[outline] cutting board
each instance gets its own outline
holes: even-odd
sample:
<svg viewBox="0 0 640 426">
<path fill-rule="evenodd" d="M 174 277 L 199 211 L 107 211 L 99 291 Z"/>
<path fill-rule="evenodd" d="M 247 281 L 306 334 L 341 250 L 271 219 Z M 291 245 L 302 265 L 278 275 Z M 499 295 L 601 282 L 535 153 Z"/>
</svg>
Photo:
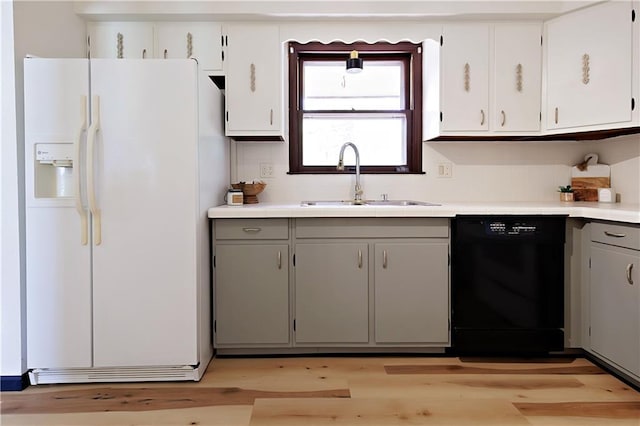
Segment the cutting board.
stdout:
<svg viewBox="0 0 640 426">
<path fill-rule="evenodd" d="M 598 201 L 598 188 L 607 188 L 611 187 L 610 180 L 610 166 L 603 164 L 593 164 L 587 166 L 586 170 L 582 171 L 575 166 L 572 169 L 571 185 L 574 190 L 574 201 Z"/>
</svg>

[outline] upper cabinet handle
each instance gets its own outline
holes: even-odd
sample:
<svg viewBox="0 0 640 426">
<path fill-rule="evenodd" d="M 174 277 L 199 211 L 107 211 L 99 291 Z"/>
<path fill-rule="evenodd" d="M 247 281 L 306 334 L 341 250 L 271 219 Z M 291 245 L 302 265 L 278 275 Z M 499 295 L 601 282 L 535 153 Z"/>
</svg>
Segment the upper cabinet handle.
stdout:
<svg viewBox="0 0 640 426">
<path fill-rule="evenodd" d="M 117 33 L 117 57 L 118 59 L 122 59 L 123 57 L 123 34 L 121 33 Z"/>
<path fill-rule="evenodd" d="M 166 49 L 164 49 L 163 55 L 164 59 L 167 59 L 168 55 L 168 50 Z"/>
<path fill-rule="evenodd" d="M 559 111 L 557 106 L 555 109 L 555 124 L 558 124 Z"/>
<path fill-rule="evenodd" d="M 604 231 L 605 235 L 606 235 L 610 237 L 621 238 L 626 237 L 626 234 L 619 233 L 615 233 L 607 231 Z"/>
<path fill-rule="evenodd" d="M 193 38 L 192 33 L 188 32 L 187 35 L 187 58 L 190 58 L 193 54 Z"/>
<path fill-rule="evenodd" d="M 506 115 L 504 110 L 502 110 L 501 113 L 502 120 L 501 121 L 501 126 L 504 127 L 506 122 Z"/>
<path fill-rule="evenodd" d="M 250 66 L 250 88 L 251 92 L 255 92 L 256 88 L 256 69 L 255 64 L 251 63 Z"/>
<path fill-rule="evenodd" d="M 632 278 L 632 274 L 633 264 L 631 263 L 632 264 L 628 264 L 626 268 L 626 274 L 627 280 L 630 285 L 633 285 L 634 283 Z"/>
<path fill-rule="evenodd" d="M 145 59 L 146 59 L 146 55 L 147 51 L 146 48 L 142 50 L 142 58 Z"/>
<path fill-rule="evenodd" d="M 468 92 L 470 91 L 470 67 L 469 63 L 465 63 L 464 68 L 464 89 L 467 93 Z"/>
<path fill-rule="evenodd" d="M 522 92 L 523 88 L 523 68 L 521 64 L 517 64 L 516 69 L 516 89 L 518 92 Z"/>
<path fill-rule="evenodd" d="M 481 123 L 479 124 L 484 125 L 485 121 L 485 113 L 483 109 L 481 109 Z"/>
</svg>

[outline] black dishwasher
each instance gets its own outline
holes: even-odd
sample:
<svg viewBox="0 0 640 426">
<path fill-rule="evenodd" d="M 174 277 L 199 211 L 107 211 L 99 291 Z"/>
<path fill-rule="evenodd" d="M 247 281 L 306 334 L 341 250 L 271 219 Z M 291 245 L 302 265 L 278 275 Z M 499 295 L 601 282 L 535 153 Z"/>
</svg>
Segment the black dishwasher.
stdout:
<svg viewBox="0 0 640 426">
<path fill-rule="evenodd" d="M 564 262 L 565 216 L 459 216 L 453 221 L 452 236 L 452 343 L 454 352 L 460 354 L 539 354 L 564 350 L 564 323 Z"/>
</svg>

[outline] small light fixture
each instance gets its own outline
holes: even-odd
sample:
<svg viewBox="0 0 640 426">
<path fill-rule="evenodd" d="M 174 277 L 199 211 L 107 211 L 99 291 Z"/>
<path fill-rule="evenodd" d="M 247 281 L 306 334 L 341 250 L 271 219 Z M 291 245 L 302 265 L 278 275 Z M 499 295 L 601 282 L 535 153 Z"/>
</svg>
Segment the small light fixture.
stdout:
<svg viewBox="0 0 640 426">
<path fill-rule="evenodd" d="M 349 73 L 358 73 L 362 71 L 363 67 L 363 61 L 360 57 L 359 59 L 357 50 L 353 50 L 350 54 L 350 58 L 346 61 L 346 71 Z"/>
</svg>

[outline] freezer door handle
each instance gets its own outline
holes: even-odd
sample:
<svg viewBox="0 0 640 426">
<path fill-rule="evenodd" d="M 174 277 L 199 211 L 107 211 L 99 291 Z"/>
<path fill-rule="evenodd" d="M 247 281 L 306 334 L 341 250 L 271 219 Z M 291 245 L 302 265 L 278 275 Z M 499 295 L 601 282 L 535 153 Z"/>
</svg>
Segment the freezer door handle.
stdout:
<svg viewBox="0 0 640 426">
<path fill-rule="evenodd" d="M 96 202 L 95 183 L 94 153 L 95 145 L 95 138 L 97 133 L 100 129 L 100 101 L 99 96 L 94 95 L 92 101 L 92 122 L 88 130 L 87 143 L 87 191 L 89 208 L 93 216 L 93 240 L 95 245 L 101 245 L 101 221 L 100 210 Z"/>
<path fill-rule="evenodd" d="M 87 96 L 81 96 L 81 123 L 79 127 L 76 139 L 74 143 L 74 169 L 73 173 L 74 179 L 75 203 L 75 207 L 80 217 L 81 225 L 81 245 L 87 245 L 88 241 L 88 215 L 85 209 L 82 201 L 81 184 L 81 179 L 80 175 L 81 169 L 81 163 L 80 159 L 81 155 L 81 146 L 82 134 L 87 128 Z"/>
</svg>

